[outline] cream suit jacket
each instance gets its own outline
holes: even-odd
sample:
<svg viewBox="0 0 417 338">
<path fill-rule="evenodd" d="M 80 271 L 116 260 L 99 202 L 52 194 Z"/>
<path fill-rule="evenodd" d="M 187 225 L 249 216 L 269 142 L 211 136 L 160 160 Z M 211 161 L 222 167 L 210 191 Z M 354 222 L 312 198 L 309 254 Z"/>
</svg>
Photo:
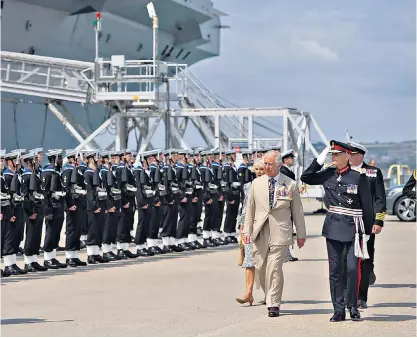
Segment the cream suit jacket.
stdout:
<svg viewBox="0 0 417 338">
<path fill-rule="evenodd" d="M 306 238 L 306 230 L 303 209 L 297 185 L 295 181 L 280 173 L 275 190 L 274 203 L 271 210 L 269 206 L 269 176 L 264 175 L 254 180 L 250 188 L 246 209 L 243 233 L 247 234 L 251 234 L 251 238 L 257 248 L 261 252 L 265 252 L 270 243 L 259 243 L 258 236 L 266 221 L 269 221 L 269 225 L 271 237 L 271 242 L 275 245 L 291 245 L 294 243 L 293 238 L 293 224 L 294 222 L 298 238 Z"/>
</svg>

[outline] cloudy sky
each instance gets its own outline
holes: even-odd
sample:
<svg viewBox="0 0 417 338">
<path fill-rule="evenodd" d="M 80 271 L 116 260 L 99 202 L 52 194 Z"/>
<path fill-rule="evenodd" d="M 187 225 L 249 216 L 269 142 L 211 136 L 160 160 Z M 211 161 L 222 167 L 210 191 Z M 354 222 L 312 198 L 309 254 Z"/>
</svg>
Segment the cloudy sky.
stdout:
<svg viewBox="0 0 417 338">
<path fill-rule="evenodd" d="M 416 87 L 415 62 L 416 44 L 416 0 L 357 0 L 345 1 L 323 0 L 264 0 L 262 6 L 258 5 L 261 1 L 247 0 L 214 0 L 215 7 L 229 15 L 223 18 L 223 24 L 232 26 L 222 31 L 221 56 L 197 63 L 192 70 L 215 92 L 242 107 L 269 106 L 293 107 L 312 113 L 329 139 L 345 137 L 346 127 L 355 140 L 365 142 L 380 141 L 399 141 L 416 139 L 416 108 L 415 103 Z"/>
</svg>

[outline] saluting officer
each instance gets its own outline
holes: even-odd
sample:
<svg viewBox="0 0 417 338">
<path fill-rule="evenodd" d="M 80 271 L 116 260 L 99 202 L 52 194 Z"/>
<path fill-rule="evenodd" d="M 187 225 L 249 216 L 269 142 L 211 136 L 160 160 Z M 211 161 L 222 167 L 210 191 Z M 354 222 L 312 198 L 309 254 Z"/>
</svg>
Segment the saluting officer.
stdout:
<svg viewBox="0 0 417 338">
<path fill-rule="evenodd" d="M 386 197 L 383 176 L 380 169 L 366 164 L 363 160 L 367 150 L 363 145 L 351 141 L 350 144 L 354 150 L 351 155 L 350 162 L 352 168 L 359 171 L 367 176 L 372 196 L 374 219 L 372 233 L 367 243 L 367 247 L 370 259 L 364 260 L 361 261 L 361 275 L 358 300 L 358 308 L 367 308 L 367 302 L 369 285 L 374 284 L 376 278 L 373 271 L 374 269 L 375 235 L 380 233 L 384 224 L 384 221 L 386 209 Z"/>
<path fill-rule="evenodd" d="M 41 176 L 44 201 L 43 205 L 44 209 L 44 216 L 46 227 L 43 250 L 44 250 L 44 266 L 50 269 L 66 268 L 67 264 L 59 262 L 56 258 L 56 249 L 58 248 L 60 236 L 65 216 L 64 215 L 64 199 L 65 193 L 61 184 L 60 169 L 62 166 L 62 149 L 58 149 L 54 150 L 49 150 L 46 155 L 49 162 L 42 170 Z"/>
<path fill-rule="evenodd" d="M 84 177 L 78 173 L 77 162 L 76 164 L 77 151 L 72 149 L 68 149 L 64 152 L 68 161 L 63 168 L 62 175 L 62 184 L 65 195 L 66 231 L 66 239 L 65 243 L 66 257 L 66 264 L 71 267 L 86 266 L 87 263 L 79 259 L 81 228 L 85 221 L 86 194 L 87 194 L 84 181 Z"/>
<path fill-rule="evenodd" d="M 417 173 L 416 169 L 414 169 L 412 174 L 408 181 L 404 187 L 403 190 L 403 194 L 410 198 L 415 200 L 416 198 L 416 177 Z"/>
<path fill-rule="evenodd" d="M 236 151 L 233 150 L 225 152 L 227 157 L 229 166 L 225 177 L 226 181 L 229 185 L 229 193 L 227 196 L 227 203 L 226 216 L 224 224 L 225 243 L 237 243 L 236 232 L 236 225 L 238 212 L 240 203 L 241 187 L 241 183 L 238 176 L 238 171 L 234 163 L 236 160 Z"/>
<path fill-rule="evenodd" d="M 372 198 L 366 176 L 350 168 L 349 163 L 349 157 L 353 150 L 352 146 L 336 141 L 330 141 L 330 147 L 326 147 L 323 151 L 302 174 L 301 181 L 311 185 L 323 185 L 325 192 L 324 200 L 327 208 L 329 209 L 324 222 L 322 234 L 326 239 L 329 263 L 331 297 L 334 309 L 334 314 L 330 320 L 332 322 L 337 322 L 345 320 L 345 304 L 343 292 L 343 266 L 344 256 L 347 255 L 347 289 L 346 304 L 349 309 L 351 320 L 360 320 L 360 314 L 357 306 L 358 284 L 358 258 L 369 258 L 367 251 L 367 240 L 372 230 L 373 219 Z M 334 166 L 321 170 L 328 152 L 332 153 L 332 162 Z M 362 251 L 359 238 L 360 234 L 363 239 L 363 251 Z"/>
<path fill-rule="evenodd" d="M 26 224 L 26 233 L 24 249 L 25 270 L 29 272 L 44 271 L 48 270 L 47 267 L 39 265 L 38 258 L 41 240 L 43 223 L 43 202 L 44 198 L 42 189 L 40 175 L 35 171 L 38 166 L 37 154 L 32 152 L 24 155 L 21 157 L 24 162 L 25 168 L 22 173 L 22 184 L 21 191 L 24 198 L 24 208 Z"/>
<path fill-rule="evenodd" d="M 24 229 L 24 221 L 23 204 L 24 198 L 21 192 L 21 166 L 20 155 L 24 153 L 24 149 L 19 149 L 14 155 L 7 154 L 6 157 L 8 164 L 8 168 L 4 170 L 4 156 L 1 160 L 2 168 L 2 202 L 1 211 L 3 215 L 2 226 L 2 253 L 5 265 L 5 275 L 18 275 L 28 273 L 16 265 L 16 256 L 19 251 L 20 237 L 21 229 Z"/>
</svg>

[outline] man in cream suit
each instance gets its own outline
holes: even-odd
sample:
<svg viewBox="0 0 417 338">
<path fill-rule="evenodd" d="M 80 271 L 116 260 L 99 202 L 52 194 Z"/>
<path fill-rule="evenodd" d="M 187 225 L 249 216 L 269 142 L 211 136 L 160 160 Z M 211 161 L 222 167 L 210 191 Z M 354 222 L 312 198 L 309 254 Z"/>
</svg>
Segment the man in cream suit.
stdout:
<svg viewBox="0 0 417 338">
<path fill-rule="evenodd" d="M 301 200 L 296 182 L 279 172 L 280 166 L 280 154 L 275 151 L 270 151 L 264 156 L 265 170 L 265 175 L 258 178 L 252 183 L 249 193 L 246 210 L 244 228 L 244 239 L 246 243 L 253 242 L 253 256 L 256 270 L 259 274 L 261 286 L 266 295 L 266 301 L 269 317 L 278 317 L 284 281 L 282 268 L 289 246 L 293 244 L 293 222 L 296 228 L 298 248 L 304 246 L 306 235 L 305 222 Z"/>
</svg>

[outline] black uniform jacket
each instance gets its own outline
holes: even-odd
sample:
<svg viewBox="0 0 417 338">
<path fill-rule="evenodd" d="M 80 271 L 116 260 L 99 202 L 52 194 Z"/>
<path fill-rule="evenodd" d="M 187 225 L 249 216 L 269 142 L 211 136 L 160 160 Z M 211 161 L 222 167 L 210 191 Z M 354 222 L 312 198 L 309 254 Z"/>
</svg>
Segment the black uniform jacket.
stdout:
<svg viewBox="0 0 417 338">
<path fill-rule="evenodd" d="M 301 177 L 301 181 L 310 185 L 323 185 L 325 191 L 324 202 L 327 208 L 331 206 L 349 209 L 361 209 L 363 214 L 362 218 L 364 223 L 365 233 L 371 235 L 373 224 L 373 212 L 372 197 L 367 180 L 366 175 L 349 168 L 344 172 L 339 175 L 336 168 L 327 168 L 321 171 L 322 165 L 318 164 L 316 158 L 312 163 L 304 172 Z M 335 213 L 329 211 L 326 215 L 323 227 L 322 234 L 326 238 L 343 242 L 349 242 L 354 240 L 356 230 L 354 218 L 353 216 Z"/>
<path fill-rule="evenodd" d="M 280 173 L 281 173 L 295 181 L 295 175 L 293 171 L 292 171 L 287 167 L 285 165 L 281 165 L 280 169 Z"/>
<path fill-rule="evenodd" d="M 416 170 L 414 170 L 413 173 L 406 184 L 403 189 L 403 194 L 410 198 L 415 199 L 416 199 Z"/>
<path fill-rule="evenodd" d="M 361 173 L 365 173 L 367 177 L 372 197 L 374 213 L 374 224 L 381 226 L 383 226 L 384 222 L 386 207 L 386 199 L 384 182 L 382 173 L 380 169 L 369 165 L 363 162 Z"/>
</svg>

